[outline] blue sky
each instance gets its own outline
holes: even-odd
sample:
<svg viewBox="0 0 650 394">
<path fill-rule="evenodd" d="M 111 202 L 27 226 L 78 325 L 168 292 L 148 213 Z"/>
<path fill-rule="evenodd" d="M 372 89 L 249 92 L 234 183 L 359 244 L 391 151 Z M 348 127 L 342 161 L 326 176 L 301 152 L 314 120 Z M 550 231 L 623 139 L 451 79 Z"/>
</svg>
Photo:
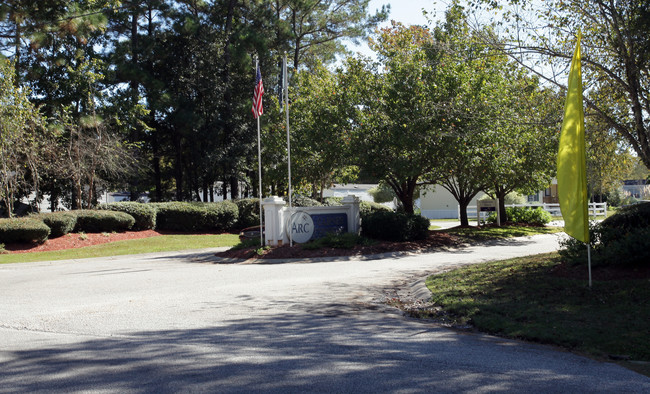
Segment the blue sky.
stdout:
<svg viewBox="0 0 650 394">
<path fill-rule="evenodd" d="M 436 20 L 444 17 L 444 12 L 449 2 L 445 0 L 370 0 L 369 7 L 369 13 L 373 13 L 380 9 L 382 5 L 389 4 L 391 9 L 388 21 L 384 22 L 380 27 L 388 26 L 392 20 L 408 25 L 425 25 L 427 20 L 422 13 L 423 8 L 429 13 L 429 18 L 434 18 L 434 12 Z M 367 45 L 355 46 L 349 43 L 349 48 L 354 51 L 370 56 L 371 52 Z"/>
</svg>

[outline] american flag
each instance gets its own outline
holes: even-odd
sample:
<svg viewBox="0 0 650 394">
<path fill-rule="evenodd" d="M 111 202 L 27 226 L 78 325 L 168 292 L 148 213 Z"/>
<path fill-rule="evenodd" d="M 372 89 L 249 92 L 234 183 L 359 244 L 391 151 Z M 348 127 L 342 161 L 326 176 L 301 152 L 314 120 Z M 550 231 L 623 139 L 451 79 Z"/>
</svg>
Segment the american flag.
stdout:
<svg viewBox="0 0 650 394">
<path fill-rule="evenodd" d="M 264 91 L 260 69 L 258 64 L 256 75 L 256 83 L 254 91 L 252 111 L 255 119 L 263 114 L 262 98 Z"/>
</svg>

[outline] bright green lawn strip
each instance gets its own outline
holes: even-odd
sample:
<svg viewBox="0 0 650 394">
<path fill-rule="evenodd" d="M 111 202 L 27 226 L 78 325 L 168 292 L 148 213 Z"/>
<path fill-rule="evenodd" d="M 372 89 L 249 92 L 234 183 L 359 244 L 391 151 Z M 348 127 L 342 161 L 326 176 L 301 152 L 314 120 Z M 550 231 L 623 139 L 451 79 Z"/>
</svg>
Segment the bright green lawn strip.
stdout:
<svg viewBox="0 0 650 394">
<path fill-rule="evenodd" d="M 505 239 L 515 237 L 528 236 L 540 234 L 550 234 L 563 231 L 563 229 L 558 227 L 534 227 L 512 226 L 503 226 L 499 227 L 480 227 L 458 228 L 453 228 L 441 230 L 440 231 L 456 235 L 468 241 L 481 241 L 499 239 Z"/>
<path fill-rule="evenodd" d="M 57 251 L 0 255 L 0 264 L 5 263 L 29 262 L 40 261 L 61 260 L 96 257 L 101 257 L 122 255 L 183 250 L 217 247 L 233 246 L 239 242 L 238 236 L 233 234 L 221 234 L 219 235 L 165 235 L 139 239 L 120 241 L 81 248 Z"/>
<path fill-rule="evenodd" d="M 650 347 L 648 322 L 650 318 L 650 280 L 594 281 L 592 290 L 588 289 L 586 268 L 584 280 L 574 280 L 555 277 L 548 273 L 560 262 L 557 253 L 547 254 L 471 266 L 427 278 L 427 285 L 432 292 L 433 302 L 442 307 L 459 324 L 469 323 L 482 331 L 508 337 L 558 345 L 597 356 L 620 355 L 630 356 L 633 360 L 650 361 Z"/>
</svg>

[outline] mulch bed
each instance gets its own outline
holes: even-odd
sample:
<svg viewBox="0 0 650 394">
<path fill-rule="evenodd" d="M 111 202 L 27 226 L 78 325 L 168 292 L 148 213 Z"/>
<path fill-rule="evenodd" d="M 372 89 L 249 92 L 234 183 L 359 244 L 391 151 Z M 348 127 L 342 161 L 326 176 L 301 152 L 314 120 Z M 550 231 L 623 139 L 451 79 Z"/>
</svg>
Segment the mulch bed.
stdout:
<svg viewBox="0 0 650 394">
<path fill-rule="evenodd" d="M 369 246 L 357 245 L 352 249 L 324 248 L 313 250 L 303 249 L 300 244 L 296 244 L 292 247 L 286 245 L 275 247 L 265 251 L 263 255 L 258 255 L 253 247 L 239 250 L 233 250 L 217 253 L 216 256 L 224 258 L 243 259 L 268 259 L 309 258 L 326 257 L 357 256 L 406 251 L 413 252 L 423 252 L 434 248 L 459 246 L 461 243 L 457 237 L 449 234 L 438 232 L 430 232 L 427 239 L 418 241 L 400 242 L 379 241 L 374 244 Z"/>
<path fill-rule="evenodd" d="M 130 231 L 118 233 L 70 233 L 60 237 L 49 239 L 42 244 L 36 243 L 14 243 L 5 245 L 5 250 L 11 253 L 23 253 L 40 252 L 62 250 L 89 246 L 124 240 L 146 238 L 166 234 L 153 230 L 148 230 L 144 231 Z"/>
</svg>

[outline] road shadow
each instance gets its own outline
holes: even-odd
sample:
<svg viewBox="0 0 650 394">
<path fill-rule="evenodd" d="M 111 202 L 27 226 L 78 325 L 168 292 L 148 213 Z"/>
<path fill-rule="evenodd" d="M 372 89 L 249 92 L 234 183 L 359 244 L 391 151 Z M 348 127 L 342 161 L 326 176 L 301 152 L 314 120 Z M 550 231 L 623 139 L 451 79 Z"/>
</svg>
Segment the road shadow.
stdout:
<svg viewBox="0 0 650 394">
<path fill-rule="evenodd" d="M 128 332 L 103 338 L 83 336 L 62 340 L 59 333 L 31 333 L 38 341 L 23 344 L 22 349 L 0 351 L 0 392 L 74 392 L 97 391 L 129 393 L 203 392 L 406 392 L 410 393 L 487 391 L 510 392 L 534 391 L 539 392 L 649 392 L 650 380 L 618 367 L 559 352 L 549 352 L 548 348 L 480 335 L 465 335 L 430 324 L 405 319 L 398 315 L 377 310 L 368 312 L 365 305 L 323 304 L 293 313 L 260 315 L 255 318 L 225 321 L 206 328 Z M 20 335 L 5 328 L 3 334 Z"/>
</svg>

